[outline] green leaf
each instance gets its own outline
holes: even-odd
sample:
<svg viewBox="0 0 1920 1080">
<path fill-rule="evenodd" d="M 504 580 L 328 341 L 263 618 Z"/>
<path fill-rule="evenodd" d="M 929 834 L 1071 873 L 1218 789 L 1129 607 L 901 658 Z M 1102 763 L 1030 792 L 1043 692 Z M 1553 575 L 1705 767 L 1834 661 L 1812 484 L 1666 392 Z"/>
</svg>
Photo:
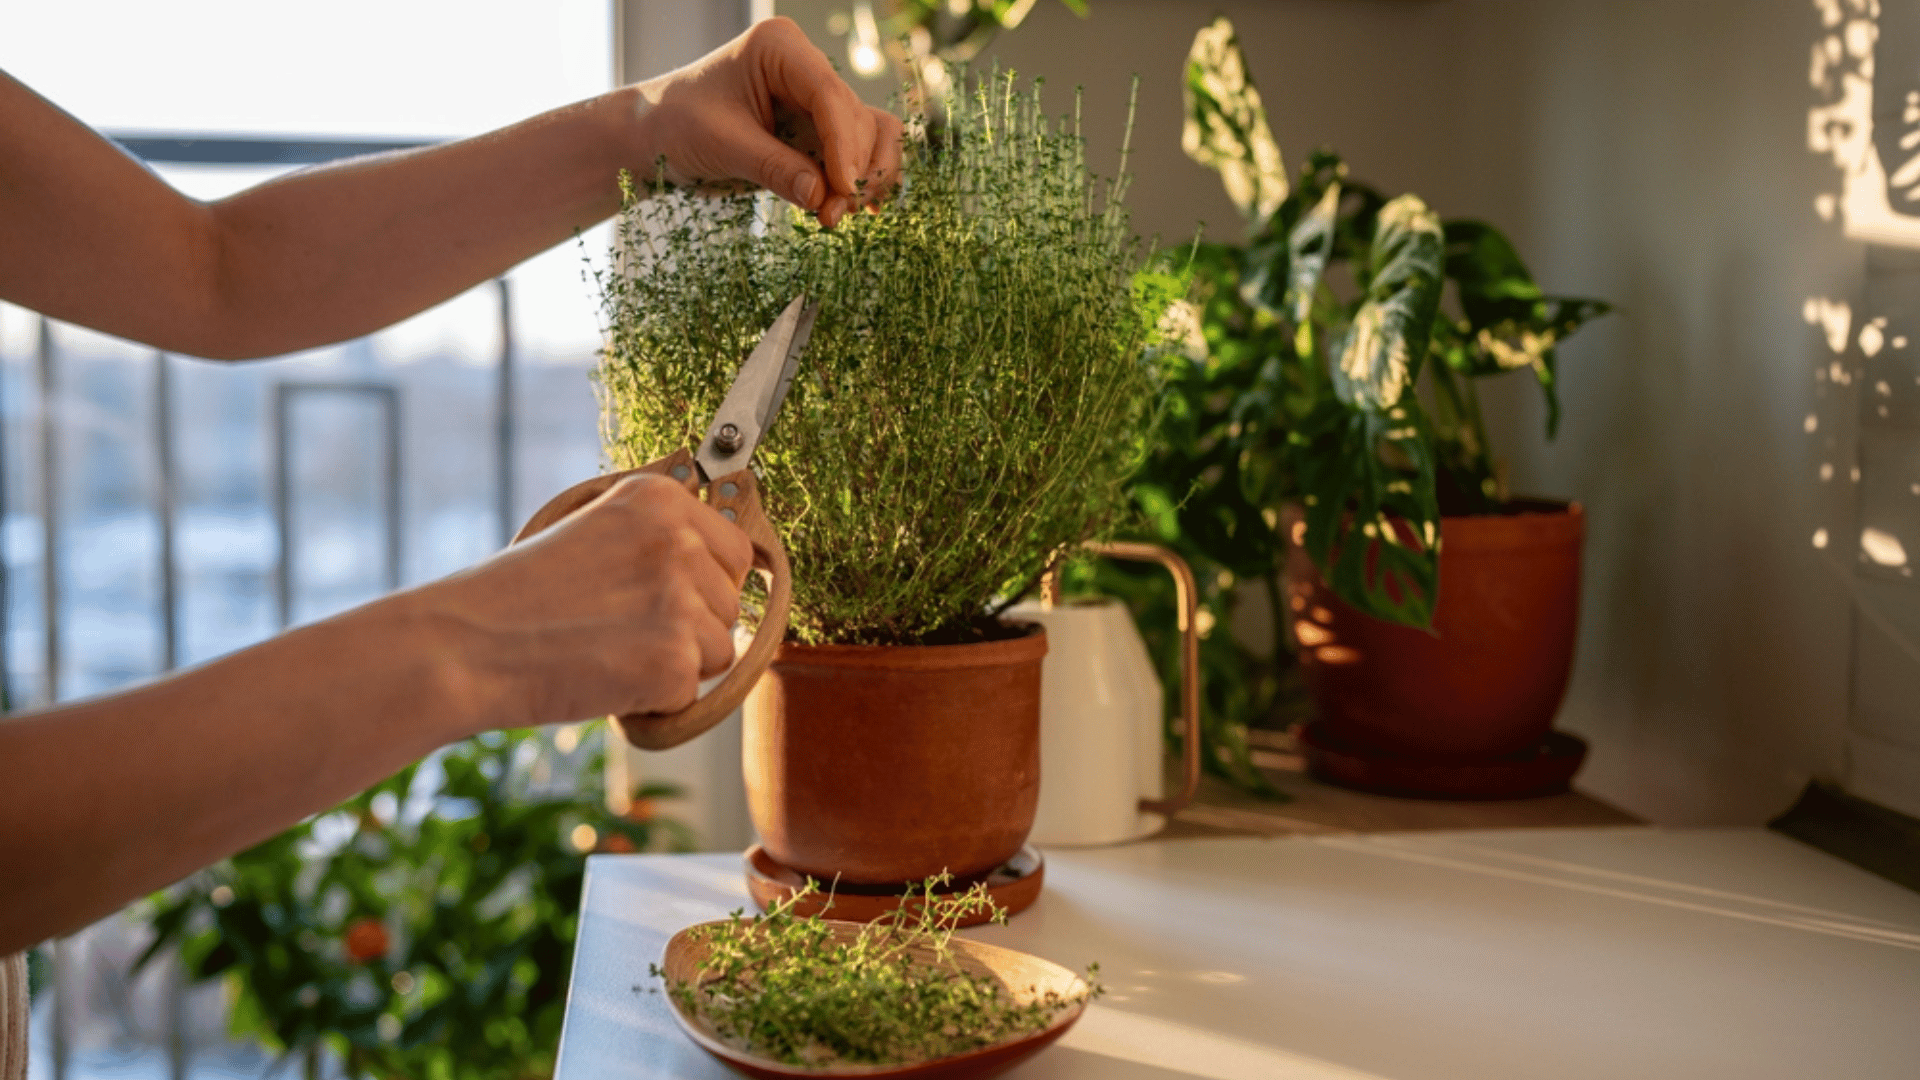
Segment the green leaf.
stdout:
<svg viewBox="0 0 1920 1080">
<path fill-rule="evenodd" d="M 1140 321 L 1143 338 L 1151 343 L 1157 337 L 1164 337 L 1166 328 L 1164 320 L 1172 305 L 1185 299 L 1191 290 L 1192 272 L 1179 272 L 1160 269 L 1148 269 L 1135 272 L 1131 284 L 1134 307 Z"/>
<path fill-rule="evenodd" d="M 191 900 L 184 898 L 159 905 L 149 917 L 148 925 L 153 935 L 151 942 L 138 956 L 128 970 L 133 973 L 138 973 L 157 955 L 167 947 L 174 944 L 185 928 L 186 921 L 197 909 Z"/>
<path fill-rule="evenodd" d="M 1164 542 L 1171 542 L 1178 539 L 1181 533 L 1176 505 L 1165 489 L 1150 483 L 1140 483 L 1135 485 L 1133 493 L 1143 515 L 1158 538 Z"/>
<path fill-rule="evenodd" d="M 1417 377 L 1442 290 L 1443 240 L 1439 220 L 1417 196 L 1408 194 L 1388 202 L 1380 211 L 1370 252 L 1370 271 L 1366 295 L 1335 351 L 1331 373 L 1336 393 L 1349 407 L 1377 411 L 1396 406 Z"/>
<path fill-rule="evenodd" d="M 1224 15 L 1197 33 L 1188 56 L 1185 74 L 1186 117 L 1181 146 L 1190 158 L 1219 172 L 1228 195 L 1244 214 L 1258 222 L 1270 217 L 1288 195 L 1288 182 L 1280 151 L 1269 128 L 1259 94 L 1252 83 L 1231 23 Z"/>
<path fill-rule="evenodd" d="M 1466 375 L 1481 377 L 1527 368 L 1533 371 L 1548 401 L 1547 434 L 1550 439 L 1556 434 L 1560 414 L 1554 348 L 1588 321 L 1610 312 L 1611 306 L 1603 301 L 1543 295 L 1507 237 L 1484 221 L 1456 220 L 1445 224 L 1447 276 L 1455 281 L 1465 322 L 1458 330 L 1464 344 L 1443 354 L 1450 367 Z"/>
<path fill-rule="evenodd" d="M 1456 220 L 1445 223 L 1445 274 L 1456 283 L 1463 312 L 1473 330 L 1528 316 L 1543 296 L 1509 240 L 1495 228 L 1481 221 Z"/>
<path fill-rule="evenodd" d="M 1330 183 L 1314 208 L 1301 219 L 1289 236 L 1288 248 L 1289 268 L 1287 279 L 1285 303 L 1287 315 L 1299 326 L 1310 322 L 1315 294 L 1333 251 L 1337 215 L 1342 189 L 1338 182 Z"/>
<path fill-rule="evenodd" d="M 1326 581 L 1342 599 L 1375 618 L 1413 626 L 1429 626 L 1438 589 L 1438 511 L 1435 462 L 1427 426 L 1416 398 L 1410 396 L 1389 412 L 1349 408 L 1336 401 L 1325 402 L 1298 427 L 1288 447 L 1306 502 L 1306 547 Z"/>
</svg>

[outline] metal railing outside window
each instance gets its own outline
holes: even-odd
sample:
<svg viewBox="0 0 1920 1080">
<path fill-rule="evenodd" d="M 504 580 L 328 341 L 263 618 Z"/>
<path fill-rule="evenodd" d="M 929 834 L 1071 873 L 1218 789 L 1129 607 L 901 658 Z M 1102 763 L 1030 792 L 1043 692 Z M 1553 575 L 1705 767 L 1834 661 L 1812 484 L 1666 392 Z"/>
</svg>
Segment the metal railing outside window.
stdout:
<svg viewBox="0 0 1920 1080">
<path fill-rule="evenodd" d="M 30 333 L 0 343 L 0 693 L 9 709 L 99 692 L 211 656 L 414 581 L 440 576 L 505 543 L 516 527 L 523 410 L 544 414 L 537 448 L 567 476 L 597 458 L 597 434 L 583 362 L 522 370 L 509 281 L 492 282 L 497 347 L 490 356 L 436 354 L 428 363 L 385 362 L 366 338 L 313 357 L 255 365 L 206 365 L 81 334 L 34 315 Z M 157 968 L 134 980 L 125 969 L 141 942 L 126 920 L 111 920 L 51 948 L 52 986 L 36 1010 L 33 1072 L 36 1080 L 73 1080 L 96 1075 L 181 1080 L 208 1070 L 225 1076 L 258 1072 L 270 1059 L 224 1041 L 224 1005 L 216 988 L 189 989 L 177 968 Z M 307 164 L 419 144 L 359 139 L 259 139 L 186 135 L 122 136 L 121 145 L 150 162 L 251 166 Z M 106 1045 L 88 1064 L 81 1043 Z"/>
</svg>

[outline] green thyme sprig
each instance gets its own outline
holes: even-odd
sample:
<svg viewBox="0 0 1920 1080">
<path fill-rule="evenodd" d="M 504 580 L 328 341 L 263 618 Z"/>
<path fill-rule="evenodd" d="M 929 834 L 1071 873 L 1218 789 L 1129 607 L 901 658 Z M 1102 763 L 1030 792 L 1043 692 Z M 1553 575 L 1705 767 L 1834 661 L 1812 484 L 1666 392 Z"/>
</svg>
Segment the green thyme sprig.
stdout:
<svg viewBox="0 0 1920 1080">
<path fill-rule="evenodd" d="M 959 962 L 950 942 L 955 927 L 983 911 L 1003 925 L 1007 917 L 982 884 L 948 895 L 938 891 L 951 880 L 943 875 L 927 880 L 901 907 L 866 925 L 850 940 L 820 916 L 798 917 L 794 909 L 817 892 L 812 883 L 755 917 L 736 911 L 730 921 L 696 931 L 709 950 L 698 982 L 670 984 L 667 989 L 684 1013 L 698 1016 L 726 1042 L 763 1058 L 808 1067 L 842 1064 L 906 1064 L 954 1055 L 1044 1029 L 1066 1008 L 1100 995 L 1097 964 L 1089 967 L 1086 989 L 1072 996 L 1050 991 L 1023 1002 L 1015 999 L 997 979 L 969 972 Z"/>
<path fill-rule="evenodd" d="M 1127 481 L 1149 437 L 1157 382 L 1142 353 L 1156 322 L 1131 289 L 1143 252 L 1122 207 L 1125 180 L 1103 181 L 1088 171 L 1077 118 L 1046 116 L 1036 88 L 1021 91 L 1010 76 L 973 82 L 969 95 L 955 99 L 937 146 L 910 131 L 899 192 L 877 213 L 851 215 L 831 230 L 756 195 L 707 196 L 633 183 L 619 227 L 622 262 L 602 279 L 609 340 L 599 372 L 607 447 L 615 467 L 632 467 L 696 442 L 760 332 L 802 291 L 822 304 L 798 377 L 758 457 L 766 509 L 794 563 L 792 631 L 801 641 L 881 644 L 968 640 L 982 611 L 1037 577 L 1058 550 L 1111 529 L 1128 507 Z"/>
</svg>

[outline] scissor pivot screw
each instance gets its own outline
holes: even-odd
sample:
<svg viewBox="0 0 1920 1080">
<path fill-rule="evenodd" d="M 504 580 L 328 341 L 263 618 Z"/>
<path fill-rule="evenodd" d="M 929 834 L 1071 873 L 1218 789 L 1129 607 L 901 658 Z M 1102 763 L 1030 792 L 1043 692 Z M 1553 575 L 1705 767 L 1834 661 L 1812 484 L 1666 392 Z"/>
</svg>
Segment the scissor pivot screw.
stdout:
<svg viewBox="0 0 1920 1080">
<path fill-rule="evenodd" d="M 741 432 L 735 424 L 727 423 L 721 425 L 714 438 L 714 447 L 723 454 L 731 454 L 740 449 L 742 442 Z"/>
</svg>

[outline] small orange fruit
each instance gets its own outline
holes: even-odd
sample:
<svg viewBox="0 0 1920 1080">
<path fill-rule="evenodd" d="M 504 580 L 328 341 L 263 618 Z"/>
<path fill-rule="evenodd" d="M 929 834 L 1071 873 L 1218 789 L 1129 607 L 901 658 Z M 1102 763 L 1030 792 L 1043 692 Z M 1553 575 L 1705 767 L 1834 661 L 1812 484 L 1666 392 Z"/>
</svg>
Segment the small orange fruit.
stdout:
<svg viewBox="0 0 1920 1080">
<path fill-rule="evenodd" d="M 344 939 L 348 956 L 354 963 L 365 963 L 385 955 L 390 947 L 390 936 L 385 926 L 377 919 L 367 917 L 355 921 L 346 931 Z"/>
</svg>

